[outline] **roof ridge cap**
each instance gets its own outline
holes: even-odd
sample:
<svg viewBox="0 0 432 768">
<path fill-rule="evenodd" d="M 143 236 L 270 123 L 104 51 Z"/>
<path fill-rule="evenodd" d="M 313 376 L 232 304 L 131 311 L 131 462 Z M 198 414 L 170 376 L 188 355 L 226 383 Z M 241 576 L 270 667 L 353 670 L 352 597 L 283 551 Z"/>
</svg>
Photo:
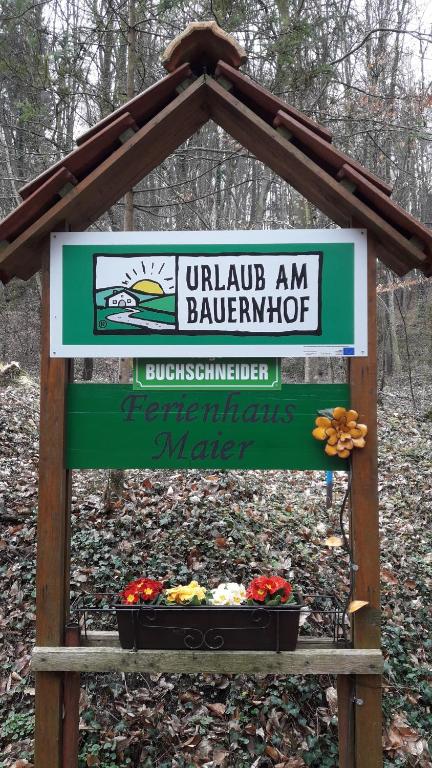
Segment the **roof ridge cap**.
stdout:
<svg viewBox="0 0 432 768">
<path fill-rule="evenodd" d="M 161 63 L 168 72 L 173 71 L 186 61 L 200 74 L 204 71 L 212 71 L 220 58 L 237 69 L 248 60 L 246 51 L 232 35 L 226 32 L 214 21 L 202 21 L 198 22 L 192 22 L 168 44 L 162 56 Z"/>
</svg>

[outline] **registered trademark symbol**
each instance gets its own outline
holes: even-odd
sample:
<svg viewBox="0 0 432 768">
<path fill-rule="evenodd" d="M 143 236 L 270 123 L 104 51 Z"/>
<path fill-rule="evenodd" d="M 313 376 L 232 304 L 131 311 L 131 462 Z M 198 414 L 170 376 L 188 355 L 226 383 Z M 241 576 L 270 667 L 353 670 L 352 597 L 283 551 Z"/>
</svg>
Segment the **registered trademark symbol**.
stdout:
<svg viewBox="0 0 432 768">
<path fill-rule="evenodd" d="M 107 327 L 107 323 L 106 320 L 99 320 L 98 325 L 99 328 L 103 328 Z"/>
</svg>

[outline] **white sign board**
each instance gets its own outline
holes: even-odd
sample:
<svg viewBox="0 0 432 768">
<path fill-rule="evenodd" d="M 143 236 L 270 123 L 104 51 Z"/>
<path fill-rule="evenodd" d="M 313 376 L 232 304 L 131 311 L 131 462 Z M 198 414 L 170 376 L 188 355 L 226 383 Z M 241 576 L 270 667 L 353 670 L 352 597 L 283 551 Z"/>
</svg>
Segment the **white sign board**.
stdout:
<svg viewBox="0 0 432 768">
<path fill-rule="evenodd" d="M 64 357 L 130 356 L 136 358 L 271 357 L 326 356 L 362 356 L 367 355 L 366 234 L 363 230 L 341 230 L 235 231 L 215 232 L 56 233 L 52 235 L 51 264 L 51 355 Z"/>
</svg>

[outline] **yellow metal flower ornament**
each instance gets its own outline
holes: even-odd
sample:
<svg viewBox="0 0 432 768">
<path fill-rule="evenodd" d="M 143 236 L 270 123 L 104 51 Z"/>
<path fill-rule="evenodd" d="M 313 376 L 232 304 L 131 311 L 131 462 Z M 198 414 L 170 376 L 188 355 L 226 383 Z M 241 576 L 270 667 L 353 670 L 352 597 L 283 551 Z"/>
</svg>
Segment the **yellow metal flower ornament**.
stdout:
<svg viewBox="0 0 432 768">
<path fill-rule="evenodd" d="M 368 430 L 366 425 L 358 423 L 359 414 L 353 409 L 348 410 L 343 407 L 337 407 L 335 408 L 322 411 L 315 421 L 316 426 L 312 433 L 314 438 L 321 441 L 326 441 L 325 452 L 330 456 L 338 456 L 343 459 L 349 458 L 353 448 L 363 448 L 365 445 L 365 440 Z"/>
</svg>

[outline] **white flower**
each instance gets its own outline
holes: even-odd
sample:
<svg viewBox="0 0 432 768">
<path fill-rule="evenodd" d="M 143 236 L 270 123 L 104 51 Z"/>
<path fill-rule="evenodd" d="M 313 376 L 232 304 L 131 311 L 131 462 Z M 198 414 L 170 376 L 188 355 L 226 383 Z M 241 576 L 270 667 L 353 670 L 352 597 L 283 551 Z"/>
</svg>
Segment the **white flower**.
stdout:
<svg viewBox="0 0 432 768">
<path fill-rule="evenodd" d="M 211 595 L 209 599 L 210 604 L 217 606 L 232 606 L 239 605 L 246 600 L 246 590 L 243 584 L 233 583 L 220 583 L 217 588 L 211 591 Z"/>
</svg>

